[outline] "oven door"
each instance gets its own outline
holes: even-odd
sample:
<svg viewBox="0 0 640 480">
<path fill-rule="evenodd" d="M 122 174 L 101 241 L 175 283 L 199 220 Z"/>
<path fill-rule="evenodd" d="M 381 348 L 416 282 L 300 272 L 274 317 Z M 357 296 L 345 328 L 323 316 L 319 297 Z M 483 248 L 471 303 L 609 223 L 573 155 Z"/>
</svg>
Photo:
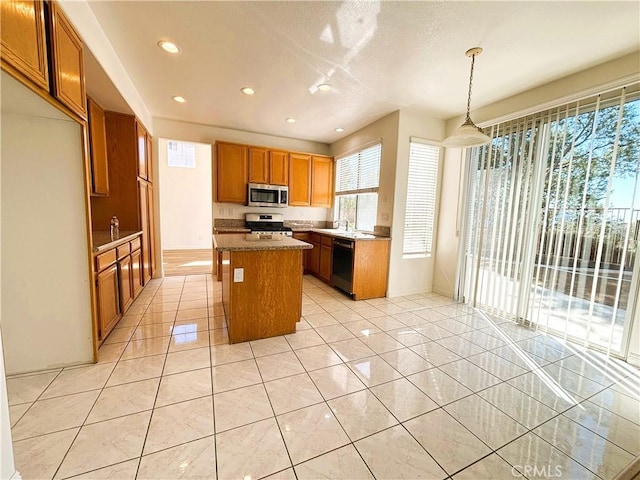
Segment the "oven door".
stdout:
<svg viewBox="0 0 640 480">
<path fill-rule="evenodd" d="M 250 183 L 248 186 L 248 197 L 247 206 L 254 206 L 279 207 L 287 207 L 285 195 L 285 203 L 282 203 L 281 194 L 282 187 L 269 185 L 255 184 Z"/>
</svg>

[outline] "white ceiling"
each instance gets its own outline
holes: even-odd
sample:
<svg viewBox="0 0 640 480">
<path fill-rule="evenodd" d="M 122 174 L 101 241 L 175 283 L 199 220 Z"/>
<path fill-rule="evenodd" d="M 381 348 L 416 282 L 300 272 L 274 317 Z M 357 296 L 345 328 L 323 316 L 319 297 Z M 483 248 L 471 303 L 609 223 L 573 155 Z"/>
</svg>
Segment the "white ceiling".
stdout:
<svg viewBox="0 0 640 480">
<path fill-rule="evenodd" d="M 472 108 L 481 106 L 640 49 L 640 2 L 375 2 L 316 2 L 102 1 L 88 2 L 153 116 L 328 143 L 332 142 L 397 109 L 406 108 L 437 118 L 449 118 L 465 112 L 470 60 L 463 54 L 469 47 L 482 46 L 485 52 L 476 59 Z M 156 44 L 163 39 L 174 41 L 183 51 L 174 57 L 162 51 Z M 242 86 L 254 87 L 258 93 L 250 98 L 239 91 Z M 315 85 L 328 82 L 334 88 L 329 92 L 315 91 Z M 187 98 L 187 104 L 178 104 L 171 99 L 175 94 Z M 285 123 L 286 116 L 296 118 L 296 124 Z M 345 133 L 335 133 L 336 126 L 345 128 Z"/>
</svg>

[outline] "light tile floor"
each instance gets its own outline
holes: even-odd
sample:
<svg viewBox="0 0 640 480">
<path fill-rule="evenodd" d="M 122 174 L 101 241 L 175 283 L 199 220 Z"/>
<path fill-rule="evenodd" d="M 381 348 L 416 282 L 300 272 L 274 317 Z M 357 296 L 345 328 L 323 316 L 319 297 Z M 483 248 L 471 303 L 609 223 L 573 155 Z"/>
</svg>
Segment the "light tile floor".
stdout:
<svg viewBox="0 0 640 480">
<path fill-rule="evenodd" d="M 17 466 L 23 478 L 160 479 L 180 478 L 235 479 L 353 479 L 366 478 L 391 479 L 612 478 L 640 453 L 639 373 L 635 368 L 474 310 L 434 294 L 355 302 L 311 277 L 304 279 L 303 317 L 295 334 L 229 346 L 221 302 L 221 285 L 205 275 L 153 280 L 102 346 L 98 364 L 8 378 L 10 413 Z"/>
</svg>

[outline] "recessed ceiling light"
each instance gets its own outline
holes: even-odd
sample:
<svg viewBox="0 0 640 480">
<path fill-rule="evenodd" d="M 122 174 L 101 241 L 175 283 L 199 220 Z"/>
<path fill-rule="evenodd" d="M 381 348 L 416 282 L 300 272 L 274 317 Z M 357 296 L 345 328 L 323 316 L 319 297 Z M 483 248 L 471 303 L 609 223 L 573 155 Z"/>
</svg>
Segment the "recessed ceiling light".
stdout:
<svg viewBox="0 0 640 480">
<path fill-rule="evenodd" d="M 328 84 L 320 84 L 316 87 L 321 91 L 326 92 L 331 90 L 331 86 Z"/>
<path fill-rule="evenodd" d="M 340 127 L 336 128 L 335 127 L 335 131 L 340 133 L 341 132 L 345 131 L 344 130 L 344 128 Z"/>
<path fill-rule="evenodd" d="M 294 123 L 297 121 L 293 118 L 286 118 L 285 121 L 289 123 Z"/>
<path fill-rule="evenodd" d="M 184 97 L 180 96 L 172 96 L 173 100 L 179 103 L 185 103 L 186 101 L 186 99 Z"/>
<path fill-rule="evenodd" d="M 162 49 L 169 53 L 175 54 L 181 52 L 181 50 L 179 46 L 171 42 L 167 41 L 161 41 L 157 43 Z"/>
<path fill-rule="evenodd" d="M 256 93 L 254 89 L 250 87 L 243 87 L 242 89 L 241 87 L 241 92 L 247 95 L 253 95 Z"/>
</svg>

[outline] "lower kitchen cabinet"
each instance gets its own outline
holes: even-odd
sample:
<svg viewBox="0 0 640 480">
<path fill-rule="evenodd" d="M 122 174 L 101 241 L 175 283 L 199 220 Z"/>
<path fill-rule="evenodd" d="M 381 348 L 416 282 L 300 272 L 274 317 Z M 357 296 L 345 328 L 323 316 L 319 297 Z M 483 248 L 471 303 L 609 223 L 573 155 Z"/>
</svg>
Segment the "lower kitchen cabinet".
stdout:
<svg viewBox="0 0 640 480">
<path fill-rule="evenodd" d="M 141 237 L 139 233 L 136 237 L 129 237 L 119 242 L 113 242 L 113 247 L 104 249 L 95 258 L 97 311 L 98 323 L 98 339 L 101 344 L 143 289 L 143 277 L 141 241 Z"/>
<path fill-rule="evenodd" d="M 332 285 L 332 274 L 333 252 L 333 237 L 329 236 L 321 236 L 320 254 L 319 263 L 319 277 L 327 283 Z"/>
<path fill-rule="evenodd" d="M 313 247 L 309 252 L 308 271 L 312 274 L 318 276 L 320 272 L 320 257 L 321 239 L 321 235 L 316 233 L 310 233 L 309 241 Z"/>
<path fill-rule="evenodd" d="M 106 336 L 113 328 L 121 316 L 121 312 L 119 300 L 119 291 L 118 268 L 117 264 L 114 264 L 97 274 L 97 287 L 96 291 L 97 295 L 99 340 L 102 342 Z"/>
<path fill-rule="evenodd" d="M 308 273 L 310 265 L 310 257 L 312 250 L 305 249 L 303 252 L 303 273 Z M 310 244 L 310 233 L 306 232 L 293 232 L 293 238 Z"/>
</svg>

